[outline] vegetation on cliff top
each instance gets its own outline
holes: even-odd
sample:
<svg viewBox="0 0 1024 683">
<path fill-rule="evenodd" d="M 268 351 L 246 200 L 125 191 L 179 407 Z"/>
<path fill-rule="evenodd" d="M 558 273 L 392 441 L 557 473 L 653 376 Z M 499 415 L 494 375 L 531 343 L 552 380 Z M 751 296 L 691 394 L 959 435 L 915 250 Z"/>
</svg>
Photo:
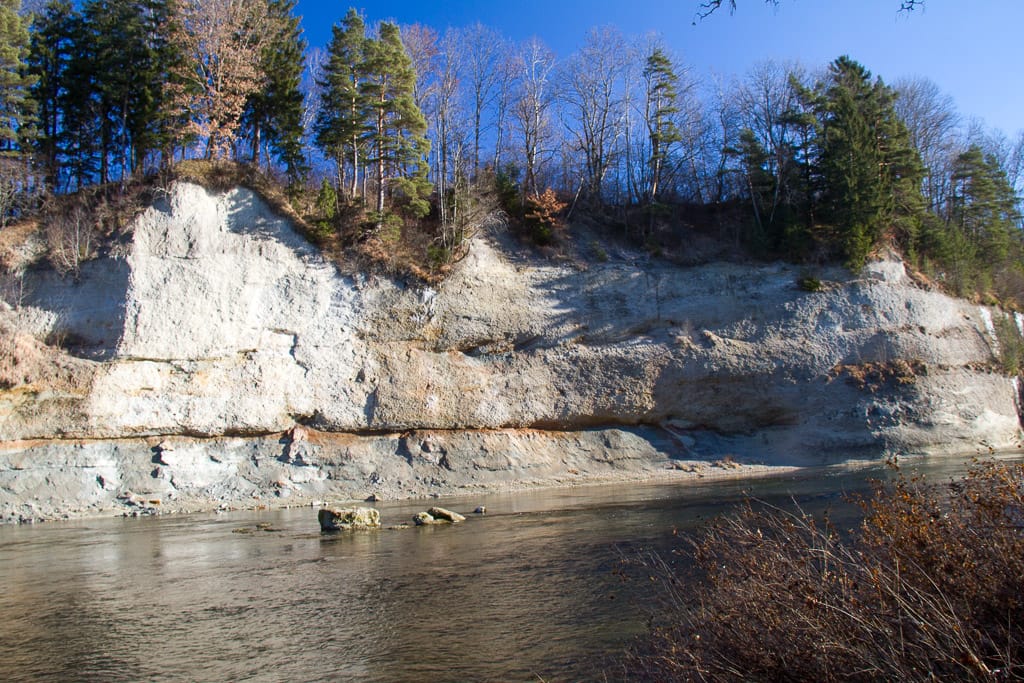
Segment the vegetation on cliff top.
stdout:
<svg viewBox="0 0 1024 683">
<path fill-rule="evenodd" d="M 542 245 L 557 240 L 562 224 L 582 223 L 660 254 L 684 255 L 702 232 L 747 255 L 815 262 L 839 259 L 856 268 L 878 248 L 894 246 L 929 277 L 962 296 L 989 296 L 1010 306 L 1024 299 L 1019 190 L 1024 178 L 1024 142 L 963 122 L 949 100 L 924 78 L 888 85 L 848 56 L 839 57 L 817 75 L 797 66 L 765 62 L 740 79 L 708 90 L 659 40 L 629 38 L 610 27 L 591 31 L 577 52 L 561 60 L 535 38 L 517 46 L 481 24 L 440 33 L 426 26 L 368 25 L 355 9 L 341 17 L 325 50 L 308 50 L 291 0 L 129 0 L 73 2 L 53 0 L 31 16 L 20 11 L 20 1 L 0 4 L 6 46 L 0 64 L 0 223 L 50 209 L 51 198 L 99 185 L 125 194 L 139 178 L 159 176 L 185 161 L 244 163 L 258 170 L 249 176 L 275 177 L 309 235 L 332 250 L 341 245 L 421 278 L 438 278 L 463 252 L 465 239 L 497 202 L 523 235 Z"/>
</svg>

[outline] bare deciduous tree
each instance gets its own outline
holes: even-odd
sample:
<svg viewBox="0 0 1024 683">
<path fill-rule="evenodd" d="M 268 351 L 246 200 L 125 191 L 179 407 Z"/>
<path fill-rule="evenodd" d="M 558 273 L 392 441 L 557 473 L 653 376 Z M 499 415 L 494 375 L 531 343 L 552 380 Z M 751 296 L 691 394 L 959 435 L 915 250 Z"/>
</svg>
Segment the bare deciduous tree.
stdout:
<svg viewBox="0 0 1024 683">
<path fill-rule="evenodd" d="M 796 137 L 798 132 L 791 121 L 792 113 L 797 110 L 799 103 L 796 91 L 792 86 L 791 77 L 802 78 L 803 69 L 796 63 L 785 64 L 769 60 L 755 65 L 736 89 L 734 96 L 740 112 L 743 127 L 750 132 L 766 153 L 767 161 L 767 171 L 773 180 L 770 201 L 766 202 L 764 221 L 771 224 L 781 203 L 791 198 L 794 188 L 790 187 L 790 181 L 796 171 L 794 153 L 797 144 Z"/>
<path fill-rule="evenodd" d="M 498 63 L 495 90 L 495 138 L 493 168 L 499 170 L 502 160 L 502 155 L 506 141 L 509 112 L 514 96 L 514 89 L 519 71 L 516 57 L 509 49 Z"/>
<path fill-rule="evenodd" d="M 46 233 L 50 260 L 56 270 L 63 275 L 71 274 L 77 280 L 81 271 L 81 263 L 92 257 L 96 238 L 96 228 L 93 216 L 88 210 L 79 205 L 49 218 L 46 227 Z"/>
<path fill-rule="evenodd" d="M 679 126 L 682 138 L 682 156 L 688 166 L 683 188 L 691 200 L 716 203 L 725 201 L 730 194 L 730 175 L 727 171 L 729 160 L 725 150 L 735 147 L 742 126 L 740 111 L 729 84 L 717 78 L 710 82 L 710 92 L 706 104 L 692 96 L 682 99 Z"/>
<path fill-rule="evenodd" d="M 556 62 L 554 54 L 537 38 L 533 38 L 521 47 L 518 56 L 519 79 L 512 112 L 520 137 L 521 152 L 524 165 L 524 191 L 539 197 L 541 190 L 538 178 L 551 133 L 550 114 L 553 97 L 551 77 Z"/>
<path fill-rule="evenodd" d="M 462 59 L 460 60 L 462 79 L 466 84 L 469 94 L 473 125 L 473 145 L 472 168 L 474 176 L 479 172 L 481 139 L 486 130 L 487 126 L 483 118 L 485 111 L 499 96 L 503 76 L 501 54 L 508 51 L 507 41 L 498 33 L 478 22 L 460 31 L 458 35 Z"/>
<path fill-rule="evenodd" d="M 442 40 L 436 65 L 434 96 L 430 115 L 435 136 L 435 149 L 437 160 L 436 187 L 440 198 L 439 209 L 446 247 L 451 246 L 447 228 L 452 224 L 451 207 L 448 200 L 451 188 L 457 181 L 457 177 L 464 169 L 455 167 L 462 165 L 463 157 L 462 147 L 464 139 L 460 118 L 459 100 L 460 44 L 458 34 L 450 29 Z"/>
<path fill-rule="evenodd" d="M 415 103 L 426 116 L 430 118 L 429 105 L 438 85 L 434 75 L 437 70 L 437 61 L 440 57 L 438 32 L 432 28 L 417 23 L 400 27 L 401 38 L 416 74 L 416 81 L 413 94 Z"/>
<path fill-rule="evenodd" d="M 612 156 L 616 138 L 623 134 L 623 102 L 624 80 L 630 55 L 627 44 L 620 32 L 611 26 L 590 31 L 582 48 L 564 63 L 560 73 L 561 97 L 564 106 L 565 122 L 575 152 L 581 156 L 584 177 L 580 184 L 592 200 L 602 201 L 602 184 L 613 161 Z"/>
<path fill-rule="evenodd" d="M 931 209 L 937 211 L 947 202 L 953 162 L 962 149 L 960 138 L 961 121 L 953 100 L 949 95 L 943 94 L 933 81 L 922 77 L 898 79 L 894 87 L 898 94 L 895 106 L 897 114 L 907 127 L 913 146 L 918 150 L 927 172 L 923 189 Z"/>
<path fill-rule="evenodd" d="M 730 12 L 734 12 L 737 8 L 737 0 L 706 0 L 698 5 L 695 22 L 708 17 L 716 11 L 720 9 L 724 3 L 728 7 Z M 924 0 L 900 0 L 899 12 L 910 12 L 924 6 Z M 776 6 L 779 4 L 779 0 L 764 0 L 765 4 Z"/>
</svg>

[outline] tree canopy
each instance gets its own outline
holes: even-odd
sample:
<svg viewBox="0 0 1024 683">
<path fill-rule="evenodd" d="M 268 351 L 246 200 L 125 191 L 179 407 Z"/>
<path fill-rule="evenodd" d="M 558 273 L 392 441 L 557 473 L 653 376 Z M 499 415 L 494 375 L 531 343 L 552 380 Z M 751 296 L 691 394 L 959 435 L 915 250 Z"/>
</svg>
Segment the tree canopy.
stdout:
<svg viewBox="0 0 1024 683">
<path fill-rule="evenodd" d="M 951 101 L 926 79 L 903 79 L 893 88 L 848 55 L 837 58 L 814 79 L 799 65 L 764 62 L 738 78 L 699 78 L 657 39 L 624 36 L 612 27 L 592 30 L 577 52 L 562 60 L 537 38 L 516 44 L 480 24 L 439 33 L 427 26 L 369 25 L 355 8 L 342 15 L 325 50 L 307 46 L 292 0 L 51 0 L 29 20 L 16 0 L 0 0 L 0 214 L 4 221 L 41 202 L 43 193 L 67 193 L 99 182 L 120 186 L 189 159 L 234 160 L 279 176 L 295 201 L 314 194 L 304 208 L 317 214 L 311 222 L 337 234 L 348 223 L 355 239 L 421 230 L 420 240 L 443 258 L 452 258 L 469 231 L 466 221 L 487 194 L 498 198 L 512 223 L 549 242 L 563 214 L 579 216 L 652 249 L 686 249 L 694 230 L 712 231 L 758 257 L 814 262 L 835 259 L 857 268 L 881 248 L 897 248 L 933 277 L 960 291 L 1004 290 L 1024 303 L 1020 197 L 1024 184 L 1024 132 L 1013 139 L 958 114 Z"/>
</svg>

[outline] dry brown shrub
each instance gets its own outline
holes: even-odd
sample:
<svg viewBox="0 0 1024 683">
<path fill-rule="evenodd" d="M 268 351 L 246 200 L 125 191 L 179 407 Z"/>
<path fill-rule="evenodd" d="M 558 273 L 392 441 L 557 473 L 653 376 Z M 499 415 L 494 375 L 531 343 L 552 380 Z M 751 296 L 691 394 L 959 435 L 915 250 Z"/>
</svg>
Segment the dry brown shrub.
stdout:
<svg viewBox="0 0 1024 683">
<path fill-rule="evenodd" d="M 658 556 L 645 558 L 646 567 L 662 576 L 664 606 L 644 641 L 630 652 L 625 669 L 628 680 L 687 681 L 995 681 L 1024 679 L 1024 464 L 985 463 L 974 466 L 966 476 L 942 488 L 901 476 L 893 487 L 878 486 L 870 499 L 862 503 L 866 517 L 859 529 L 848 536 L 802 512 L 748 504 L 739 513 L 719 521 L 681 551 L 695 554 L 698 570 L 689 583 Z"/>
<path fill-rule="evenodd" d="M 569 204 L 560 200 L 552 188 L 548 188 L 537 197 L 528 197 L 525 202 L 526 211 L 524 217 L 526 225 L 530 227 L 534 241 L 540 245 L 547 245 L 553 241 L 557 230 L 563 226 L 562 214 Z"/>
<path fill-rule="evenodd" d="M 39 252 L 44 249 L 35 249 L 33 243 L 42 243 L 40 236 L 41 229 L 38 221 L 34 218 L 10 224 L 0 232 L 0 269 L 12 273 L 20 271 L 36 259 Z"/>
<path fill-rule="evenodd" d="M 906 385 L 913 384 L 918 376 L 927 374 L 927 367 L 925 363 L 919 360 L 911 360 L 897 359 L 892 361 L 878 362 L 869 362 L 856 364 L 836 365 L 830 373 L 830 379 L 835 379 L 845 375 L 847 382 L 860 389 L 875 393 L 884 388 L 896 385 Z"/>
</svg>

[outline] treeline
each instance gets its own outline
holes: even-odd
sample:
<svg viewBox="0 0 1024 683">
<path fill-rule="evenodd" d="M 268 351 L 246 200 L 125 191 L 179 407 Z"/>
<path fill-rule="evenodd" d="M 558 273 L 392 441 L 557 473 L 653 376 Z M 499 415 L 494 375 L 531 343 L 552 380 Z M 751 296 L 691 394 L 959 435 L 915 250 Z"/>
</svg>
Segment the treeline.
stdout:
<svg viewBox="0 0 1024 683">
<path fill-rule="evenodd" d="M 841 259 L 856 267 L 878 246 L 891 244 L 960 292 L 1014 289 L 1021 276 L 1021 186 L 1024 181 L 1024 131 L 1014 140 L 963 118 L 932 82 L 917 78 L 888 85 L 847 56 L 814 74 L 797 65 L 763 63 L 736 80 L 702 82 L 656 38 L 629 39 L 611 27 L 591 30 L 577 52 L 560 60 L 536 38 L 516 45 L 482 24 L 439 32 L 426 26 L 367 25 L 355 9 L 340 18 L 327 48 L 308 50 L 291 0 L 89 0 L 79 6 L 56 0 L 28 18 L 15 0 L 0 0 L 5 46 L 0 57 L 0 148 L 5 219 L 44 195 L 146 175 L 188 158 L 232 159 L 278 172 L 297 195 L 312 186 L 311 210 L 325 230 L 336 229 L 356 211 L 363 212 L 362 231 L 423 224 L 449 255 L 464 235 L 475 197 L 495 188 L 507 210 L 522 221 L 551 222 L 559 209 L 613 226 L 650 245 L 677 225 L 680 207 L 727 207 L 736 217 L 731 236 L 757 254 L 809 260 Z"/>
</svg>

